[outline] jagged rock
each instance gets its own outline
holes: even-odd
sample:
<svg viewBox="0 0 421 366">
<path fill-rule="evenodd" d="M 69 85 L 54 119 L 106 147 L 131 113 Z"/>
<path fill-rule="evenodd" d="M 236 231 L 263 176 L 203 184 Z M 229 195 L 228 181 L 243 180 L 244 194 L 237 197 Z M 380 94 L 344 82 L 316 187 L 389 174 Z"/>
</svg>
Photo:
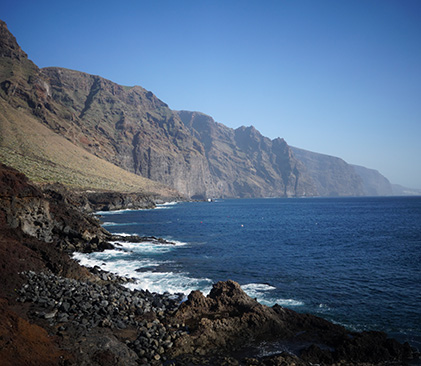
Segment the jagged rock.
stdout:
<svg viewBox="0 0 421 366">
<path fill-rule="evenodd" d="M 277 305 L 271 308 L 260 304 L 243 292 L 240 286 L 232 281 L 216 283 L 207 297 L 197 291 L 191 293 L 186 302 L 181 305 L 174 316 L 174 322 L 185 322 L 190 332 L 177 340 L 171 351 L 172 357 L 180 357 L 184 354 L 197 354 L 208 357 L 212 357 L 216 354 L 223 352 L 228 355 L 233 351 L 247 352 L 251 342 L 272 342 L 282 349 L 282 344 L 293 345 L 296 353 L 303 361 L 322 364 L 331 364 L 345 361 L 351 363 L 401 362 L 412 357 L 414 353 L 408 344 L 403 345 L 394 340 L 387 338 L 386 334 L 379 332 L 353 333 L 340 326 L 315 316 L 307 314 L 300 314 Z M 262 364 L 277 364 L 275 358 L 265 360 Z"/>
</svg>

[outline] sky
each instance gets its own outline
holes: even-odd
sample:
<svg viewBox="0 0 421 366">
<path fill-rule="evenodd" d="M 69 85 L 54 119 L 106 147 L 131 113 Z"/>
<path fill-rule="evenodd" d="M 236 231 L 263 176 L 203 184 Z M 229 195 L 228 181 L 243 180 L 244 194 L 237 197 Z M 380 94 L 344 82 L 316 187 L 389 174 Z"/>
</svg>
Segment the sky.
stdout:
<svg viewBox="0 0 421 366">
<path fill-rule="evenodd" d="M 195 0 L 138 0 L 100 1 L 0 0 L 0 19 L 4 20 L 22 48 L 39 67 L 57 66 L 99 75 L 122 85 L 139 85 L 152 92 L 172 109 L 199 111 L 232 128 L 252 125 L 268 138 L 284 138 L 289 145 L 342 158 L 349 163 L 376 169 L 394 183 L 413 188 L 421 188 L 421 1 L 417 0 Z"/>
</svg>

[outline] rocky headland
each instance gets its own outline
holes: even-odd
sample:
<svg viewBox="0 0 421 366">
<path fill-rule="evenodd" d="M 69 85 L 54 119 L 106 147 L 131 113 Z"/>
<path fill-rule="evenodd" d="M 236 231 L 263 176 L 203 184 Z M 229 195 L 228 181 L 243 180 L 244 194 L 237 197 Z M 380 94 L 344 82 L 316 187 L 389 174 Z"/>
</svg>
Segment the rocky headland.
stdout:
<svg viewBox="0 0 421 366">
<path fill-rule="evenodd" d="M 87 212 L 97 206 L 81 205 L 80 194 L 68 191 L 63 187 L 40 187 L 33 184 L 22 174 L 11 168 L 0 165 L 0 274 L 2 281 L 0 289 L 0 359 L 3 365 L 238 365 L 372 365 L 403 364 L 419 356 L 409 344 L 401 344 L 380 332 L 356 333 L 312 315 L 298 313 L 280 306 L 267 307 L 246 295 L 238 284 L 230 280 L 215 284 L 209 296 L 194 290 L 184 302 L 181 294 L 158 294 L 140 290 L 128 290 L 131 279 L 119 277 L 96 268 L 86 269 L 70 258 L 70 254 L 75 251 L 106 250 L 113 247 L 111 241 L 124 239 L 113 236 L 101 227 L 99 220 Z M 158 238 L 137 238 L 128 240 L 165 242 Z"/>
</svg>

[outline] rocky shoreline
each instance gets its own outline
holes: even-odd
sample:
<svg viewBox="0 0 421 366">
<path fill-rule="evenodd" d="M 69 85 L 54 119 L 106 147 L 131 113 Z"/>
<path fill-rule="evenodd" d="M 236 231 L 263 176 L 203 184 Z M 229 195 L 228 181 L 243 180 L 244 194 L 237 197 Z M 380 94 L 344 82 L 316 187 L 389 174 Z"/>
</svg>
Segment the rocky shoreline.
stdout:
<svg viewBox="0 0 421 366">
<path fill-rule="evenodd" d="M 102 228 L 98 220 L 84 211 L 74 192 L 69 192 L 63 187 L 56 191 L 49 187 L 42 190 L 13 169 L 0 164 L 0 275 L 2 282 L 0 289 L 0 359 L 3 365 L 202 365 L 403 365 L 420 357 L 419 353 L 408 344 L 402 344 L 380 332 L 351 332 L 316 316 L 301 314 L 279 306 L 267 307 L 246 295 L 239 285 L 233 281 L 217 282 L 207 297 L 195 290 L 183 302 L 180 295 L 158 294 L 124 287 L 132 280 L 113 275 L 96 268 L 88 269 L 81 266 L 68 255 L 75 251 L 89 252 L 114 248 L 110 241 L 130 240 L 149 241 L 171 244 L 159 238 L 119 237 L 112 235 Z M 263 346 L 271 348 L 269 356 L 258 353 Z"/>
<path fill-rule="evenodd" d="M 52 274 L 30 272 L 25 273 L 28 282 L 17 292 L 19 296 L 17 301 L 22 303 L 29 302 L 33 304 L 30 312 L 31 316 L 47 321 L 50 327 L 55 328 L 57 336 L 64 337 L 76 331 L 83 337 L 87 337 L 90 331 L 96 327 L 120 330 L 135 328 L 137 333 L 136 339 L 126 343 L 127 347 L 136 353 L 130 358 L 143 364 L 154 361 L 165 360 L 164 353 L 173 346 L 175 340 L 186 333 L 186 329 L 184 324 L 169 325 L 166 321 L 167 317 L 175 311 L 184 295 L 159 294 L 141 290 L 132 291 L 117 283 L 130 281 L 107 273 L 103 271 L 99 273 L 101 279 L 98 283 L 86 282 L 56 276 Z"/>
</svg>

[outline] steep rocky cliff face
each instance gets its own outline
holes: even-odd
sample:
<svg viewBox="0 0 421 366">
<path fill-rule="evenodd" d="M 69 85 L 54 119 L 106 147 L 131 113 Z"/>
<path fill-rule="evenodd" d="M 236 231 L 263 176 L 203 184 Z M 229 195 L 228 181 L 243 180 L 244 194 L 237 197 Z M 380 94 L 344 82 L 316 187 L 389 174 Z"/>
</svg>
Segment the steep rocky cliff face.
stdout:
<svg viewBox="0 0 421 366">
<path fill-rule="evenodd" d="M 100 77 L 74 71 L 56 68 L 47 68 L 42 70 L 42 75 L 47 82 L 54 101 L 66 107 L 62 112 L 61 120 L 66 121 L 60 125 L 59 132 L 74 143 L 94 154 L 124 169 L 170 186 L 189 196 L 206 196 L 207 188 L 205 181 L 209 179 L 208 167 L 201 144 L 193 138 L 175 113 L 170 110 L 168 106 L 151 93 L 138 86 L 129 88 L 118 85 Z M 53 129 L 56 129 L 57 118 L 52 116 L 44 121 Z"/>
<path fill-rule="evenodd" d="M 24 172 L 37 182 L 53 182 L 58 181 L 69 186 L 86 189 L 117 190 L 127 192 L 150 192 L 168 196 L 178 196 L 178 192 L 163 185 L 117 167 L 111 157 L 109 162 L 101 158 L 101 154 L 111 156 L 115 153 L 106 137 L 102 138 L 103 126 L 92 126 L 91 119 L 82 121 L 74 111 L 80 101 L 77 97 L 82 91 L 68 89 L 62 99 L 53 97 L 53 90 L 48 77 L 29 60 L 3 22 L 0 21 L 0 160 Z M 85 99 L 86 107 L 84 113 L 88 115 L 88 105 L 93 98 L 89 95 Z M 77 87 L 81 89 L 90 87 L 81 83 Z M 66 93 L 72 93 L 76 95 L 72 100 Z M 73 84 L 78 83 L 76 76 Z M 95 77 L 87 78 L 96 81 Z M 88 151 L 96 152 L 96 156 Z M 95 133 L 95 127 L 100 131 Z M 105 106 L 109 105 L 102 100 Z"/>
<path fill-rule="evenodd" d="M 312 196 L 318 194 L 303 165 L 295 158 L 286 142 L 282 139 L 271 140 L 264 137 L 253 127 L 244 127 L 234 130 L 213 121 L 211 117 L 198 113 L 184 111 L 176 113 L 151 93 L 140 87 L 126 88 L 99 77 L 65 69 L 49 68 L 41 70 L 48 83 L 53 100 L 67 106 L 66 113 L 70 111 L 69 119 L 64 128 L 59 129 L 59 133 L 90 152 L 125 169 L 148 178 L 171 186 L 190 197 L 196 198 L 213 197 L 251 197 L 274 196 Z M 45 122 L 53 129 L 57 129 L 56 118 L 46 118 Z"/>
<path fill-rule="evenodd" d="M 365 167 L 355 165 L 351 165 L 354 169 L 357 174 L 361 177 L 363 184 L 364 194 L 368 196 L 389 196 L 395 194 L 392 186 L 388 179 L 381 175 L 377 170 L 365 168 Z"/>
<path fill-rule="evenodd" d="M 295 158 L 288 144 L 282 139 L 271 140 L 263 136 L 253 127 L 241 127 L 234 130 L 214 121 L 211 117 L 198 112 L 180 111 L 178 113 L 184 123 L 195 137 L 203 144 L 216 190 L 216 196 L 241 197 L 310 196 L 319 195 L 303 164 Z"/>
<path fill-rule="evenodd" d="M 343 160 L 339 158 L 327 155 L 316 153 L 293 147 L 291 148 L 294 154 L 305 166 L 315 185 L 320 196 L 328 196 L 332 197 L 339 196 L 361 196 L 365 195 L 364 187 L 362 178 L 358 175 L 352 166 L 348 164 Z"/>
</svg>

